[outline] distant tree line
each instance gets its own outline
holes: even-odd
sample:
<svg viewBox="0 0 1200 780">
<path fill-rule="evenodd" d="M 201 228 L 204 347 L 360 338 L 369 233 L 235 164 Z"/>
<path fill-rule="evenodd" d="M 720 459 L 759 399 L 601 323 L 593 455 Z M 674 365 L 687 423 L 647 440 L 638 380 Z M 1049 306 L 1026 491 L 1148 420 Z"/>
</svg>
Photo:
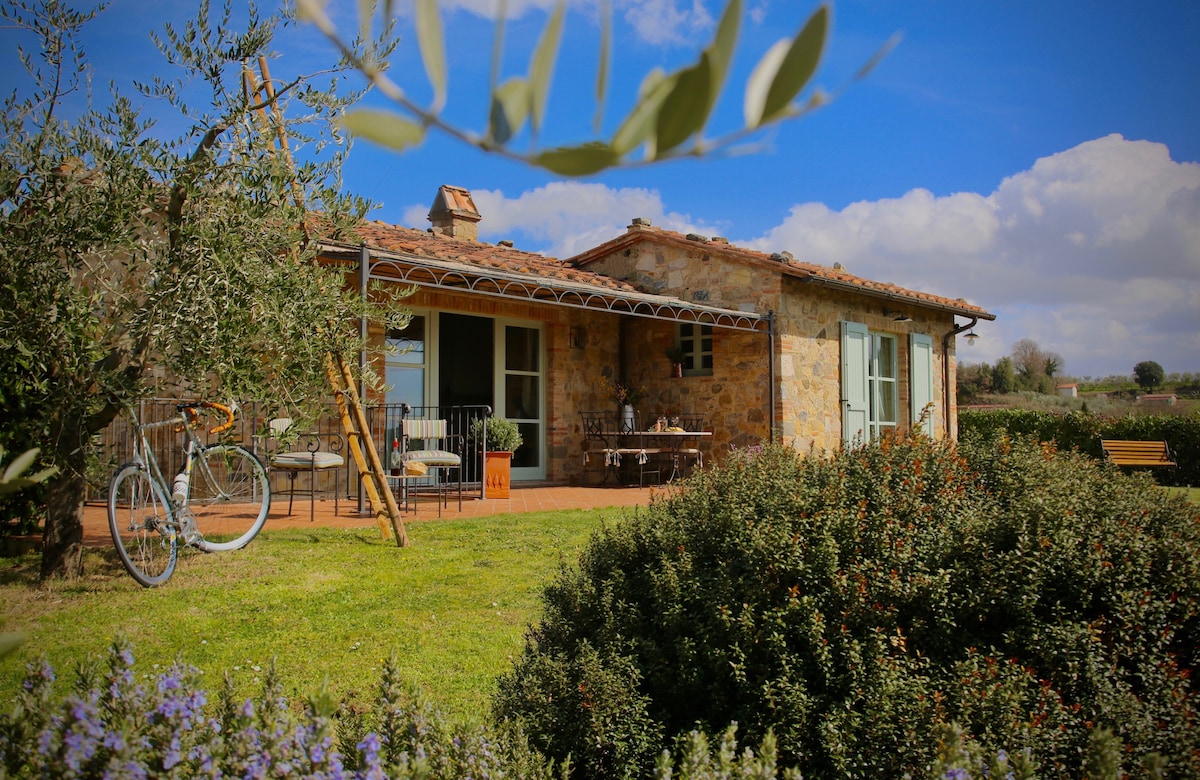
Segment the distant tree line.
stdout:
<svg viewBox="0 0 1200 780">
<path fill-rule="evenodd" d="M 1003 395 L 1020 392 L 1038 393 L 1048 395 L 1055 394 L 1059 385 L 1069 382 L 1079 383 L 1081 390 L 1121 391 L 1126 390 L 1149 392 L 1169 388 L 1181 396 L 1200 396 L 1200 373 L 1178 372 L 1167 374 L 1160 364 L 1150 360 L 1137 363 L 1130 374 L 1101 377 L 1073 377 L 1063 373 L 1064 361 L 1060 355 L 1043 349 L 1032 339 L 1022 339 L 1015 343 L 1010 354 L 999 359 L 994 363 L 963 364 L 957 369 L 959 400 L 969 400 L 988 395 Z"/>
<path fill-rule="evenodd" d="M 968 397 L 990 394 L 1000 395 L 1023 391 L 1050 394 L 1055 392 L 1064 364 L 1062 357 L 1056 353 L 1044 350 L 1032 339 L 1022 339 L 1014 344 L 1010 355 L 1001 358 L 993 365 L 981 364 L 965 364 L 958 369 L 958 385 L 960 395 Z"/>
</svg>

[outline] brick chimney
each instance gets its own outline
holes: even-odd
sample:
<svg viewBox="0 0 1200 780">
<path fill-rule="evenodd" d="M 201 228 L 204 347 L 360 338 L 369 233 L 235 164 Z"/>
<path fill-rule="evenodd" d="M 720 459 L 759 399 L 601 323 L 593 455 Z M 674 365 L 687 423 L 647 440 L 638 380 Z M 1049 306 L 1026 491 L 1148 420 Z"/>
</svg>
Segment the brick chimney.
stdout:
<svg viewBox="0 0 1200 780">
<path fill-rule="evenodd" d="M 428 215 L 435 232 L 454 238 L 471 241 L 478 241 L 478 226 L 481 216 L 477 211 L 469 191 L 465 189 L 444 184 L 439 190 Z"/>
</svg>

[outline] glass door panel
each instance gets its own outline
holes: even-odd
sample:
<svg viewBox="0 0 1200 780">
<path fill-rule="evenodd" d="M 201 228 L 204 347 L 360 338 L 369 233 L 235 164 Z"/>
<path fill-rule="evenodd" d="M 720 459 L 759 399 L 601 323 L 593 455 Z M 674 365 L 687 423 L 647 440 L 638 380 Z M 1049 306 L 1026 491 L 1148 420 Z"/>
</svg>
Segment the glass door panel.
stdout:
<svg viewBox="0 0 1200 780">
<path fill-rule="evenodd" d="M 386 335 L 389 351 L 385 358 L 385 381 L 389 386 L 386 395 L 386 402 L 390 404 L 405 403 L 415 406 L 425 405 L 427 376 L 425 317 L 415 314 L 405 328 L 389 330 Z"/>
<path fill-rule="evenodd" d="M 533 480 L 545 478 L 544 449 L 544 425 L 542 405 L 544 381 L 543 373 L 542 332 L 540 328 L 508 324 L 503 327 L 503 375 L 500 386 L 504 395 L 497 407 L 503 411 L 503 415 L 517 424 L 523 438 L 523 444 L 513 456 L 513 479 Z"/>
</svg>

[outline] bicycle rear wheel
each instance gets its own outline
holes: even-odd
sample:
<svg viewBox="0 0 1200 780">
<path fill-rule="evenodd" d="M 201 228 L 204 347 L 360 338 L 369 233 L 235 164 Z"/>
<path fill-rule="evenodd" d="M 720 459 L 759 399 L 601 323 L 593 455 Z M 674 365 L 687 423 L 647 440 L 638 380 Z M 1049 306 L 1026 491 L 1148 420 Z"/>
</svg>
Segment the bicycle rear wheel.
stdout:
<svg viewBox="0 0 1200 780">
<path fill-rule="evenodd" d="M 143 586 L 151 587 L 163 584 L 171 577 L 177 563 L 177 536 L 168 499 L 163 488 L 144 467 L 136 464 L 128 464 L 117 471 L 109 484 L 108 515 L 110 530 L 118 555 L 128 572 Z"/>
<path fill-rule="evenodd" d="M 200 537 L 194 544 L 203 551 L 210 552 L 240 549 L 250 542 L 263 527 L 270 506 L 270 490 L 267 472 L 256 456 L 240 445 L 218 445 L 202 450 L 194 464 L 187 506 L 193 515 Z"/>
</svg>

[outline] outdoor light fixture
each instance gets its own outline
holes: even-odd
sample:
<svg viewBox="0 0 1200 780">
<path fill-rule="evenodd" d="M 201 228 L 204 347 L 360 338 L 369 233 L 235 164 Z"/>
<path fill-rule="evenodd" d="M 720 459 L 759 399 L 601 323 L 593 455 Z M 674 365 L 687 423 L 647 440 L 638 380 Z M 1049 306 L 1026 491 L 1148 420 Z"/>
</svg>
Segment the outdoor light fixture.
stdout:
<svg viewBox="0 0 1200 780">
<path fill-rule="evenodd" d="M 892 311 L 885 308 L 883 311 L 885 317 L 889 316 L 892 317 L 894 322 L 911 322 L 912 318 L 899 311 Z"/>
<path fill-rule="evenodd" d="M 975 342 L 979 337 L 973 330 L 966 332 L 965 337 L 969 346 L 973 346 Z"/>
</svg>

